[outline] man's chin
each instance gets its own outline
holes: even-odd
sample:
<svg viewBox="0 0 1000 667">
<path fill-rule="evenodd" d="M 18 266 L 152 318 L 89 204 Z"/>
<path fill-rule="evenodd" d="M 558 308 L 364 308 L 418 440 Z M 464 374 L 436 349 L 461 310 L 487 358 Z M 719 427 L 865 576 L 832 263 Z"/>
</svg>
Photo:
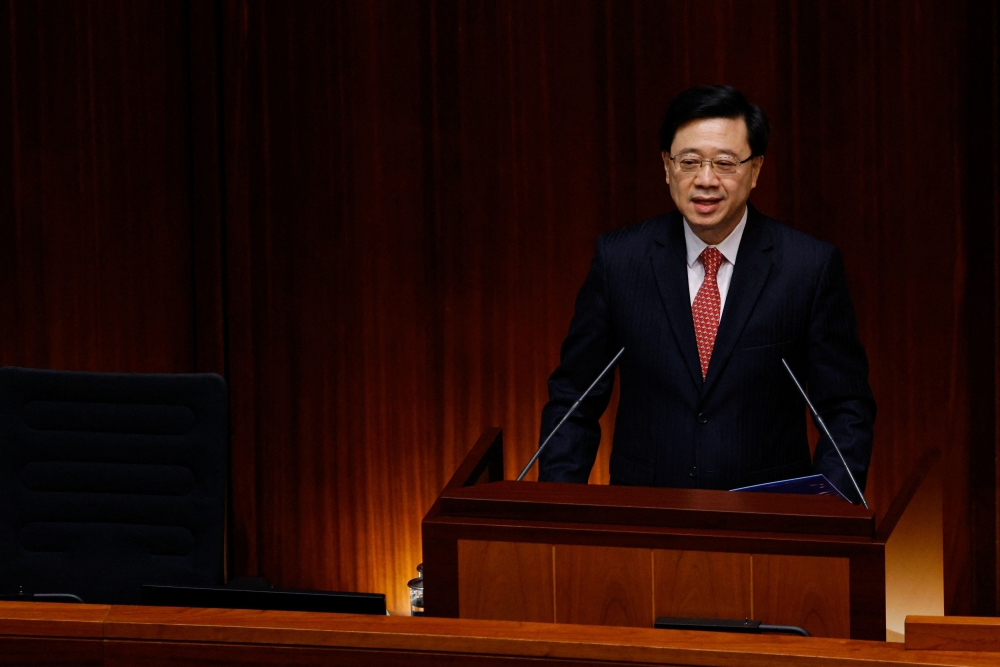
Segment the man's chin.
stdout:
<svg viewBox="0 0 1000 667">
<path fill-rule="evenodd" d="M 689 216 L 685 214 L 685 217 L 694 232 L 700 231 L 711 232 L 721 226 L 722 221 L 719 216 L 703 216 L 696 213 Z"/>
<path fill-rule="evenodd" d="M 716 245 L 725 239 L 732 230 L 727 228 L 724 218 L 720 215 L 704 216 L 694 213 L 690 216 L 684 214 L 687 221 L 692 232 L 702 240 L 711 245 Z"/>
</svg>

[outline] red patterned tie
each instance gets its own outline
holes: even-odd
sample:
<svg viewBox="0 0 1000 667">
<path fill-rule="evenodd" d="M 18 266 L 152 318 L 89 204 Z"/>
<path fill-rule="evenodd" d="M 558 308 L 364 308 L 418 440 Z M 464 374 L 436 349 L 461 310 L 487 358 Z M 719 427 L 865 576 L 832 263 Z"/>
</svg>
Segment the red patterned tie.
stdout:
<svg viewBox="0 0 1000 667">
<path fill-rule="evenodd" d="M 692 304 L 692 313 L 703 378 L 706 378 L 719 324 L 721 299 L 716 277 L 719 268 L 725 257 L 715 247 L 707 247 L 700 256 L 701 261 L 705 269 L 705 278 Z"/>
</svg>

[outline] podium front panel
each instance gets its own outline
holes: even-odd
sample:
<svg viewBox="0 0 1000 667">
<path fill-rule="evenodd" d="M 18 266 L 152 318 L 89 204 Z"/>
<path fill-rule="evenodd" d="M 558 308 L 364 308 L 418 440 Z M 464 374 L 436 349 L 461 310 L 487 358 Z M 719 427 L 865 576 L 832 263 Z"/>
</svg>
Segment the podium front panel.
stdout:
<svg viewBox="0 0 1000 667">
<path fill-rule="evenodd" d="M 655 616 L 709 618 L 755 618 L 753 606 L 752 558 L 751 554 L 669 550 L 654 550 L 653 555 L 653 575 Z"/>
<path fill-rule="evenodd" d="M 553 546 L 545 544 L 487 541 L 458 540 L 459 617 L 488 620 L 553 622 L 554 618 Z"/>
<path fill-rule="evenodd" d="M 762 620 L 767 625 L 800 625 L 816 637 L 849 638 L 851 633 L 849 558 L 668 550 L 621 547 L 458 540 L 458 586 L 459 618 L 651 627 L 656 616 L 671 616 Z"/>
</svg>

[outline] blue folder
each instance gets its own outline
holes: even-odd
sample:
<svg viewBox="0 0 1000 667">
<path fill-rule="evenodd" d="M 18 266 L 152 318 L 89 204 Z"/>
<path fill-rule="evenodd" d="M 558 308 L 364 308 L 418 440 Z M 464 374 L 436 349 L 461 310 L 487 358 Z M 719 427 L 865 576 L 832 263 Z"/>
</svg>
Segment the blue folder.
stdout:
<svg viewBox="0 0 1000 667">
<path fill-rule="evenodd" d="M 824 495 L 838 497 L 846 501 L 850 502 L 822 473 L 807 476 L 737 488 L 730 491 L 743 491 L 816 495 Z"/>
</svg>

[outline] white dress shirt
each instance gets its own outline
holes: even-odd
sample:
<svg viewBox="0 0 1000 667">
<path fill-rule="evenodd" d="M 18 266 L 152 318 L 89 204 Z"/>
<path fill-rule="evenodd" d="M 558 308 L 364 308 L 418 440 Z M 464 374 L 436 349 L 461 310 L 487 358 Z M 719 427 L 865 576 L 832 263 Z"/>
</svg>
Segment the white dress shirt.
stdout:
<svg viewBox="0 0 1000 667">
<path fill-rule="evenodd" d="M 715 246 L 725 258 L 717 271 L 716 278 L 720 296 L 720 320 L 725 304 L 739 247 L 746 223 L 749 209 L 745 209 L 742 219 L 725 240 Z M 690 301 L 692 305 L 705 277 L 705 269 L 699 258 L 704 249 L 709 246 L 694 233 L 685 218 L 684 230 L 686 245 L 687 272 L 690 296 Z"/>
</svg>

